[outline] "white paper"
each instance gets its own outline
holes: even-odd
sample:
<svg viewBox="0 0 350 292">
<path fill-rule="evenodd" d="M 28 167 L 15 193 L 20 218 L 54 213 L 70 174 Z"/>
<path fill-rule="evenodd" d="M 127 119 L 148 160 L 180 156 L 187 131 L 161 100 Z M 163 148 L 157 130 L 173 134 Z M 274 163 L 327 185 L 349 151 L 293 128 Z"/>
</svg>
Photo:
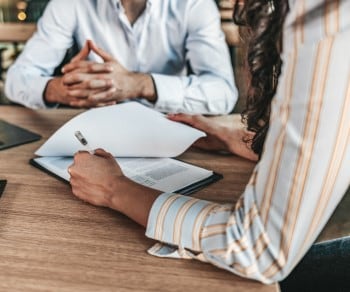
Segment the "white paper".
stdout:
<svg viewBox="0 0 350 292">
<path fill-rule="evenodd" d="M 214 172 L 170 158 L 116 158 L 116 159 L 120 166 L 124 175 L 134 181 L 142 185 L 165 192 L 174 192 L 211 176 Z M 69 166 L 73 163 L 73 157 L 42 157 L 33 159 L 43 167 L 59 176 L 69 182 L 70 176 L 67 170 Z"/>
<path fill-rule="evenodd" d="M 34 153 L 39 156 L 72 156 L 79 150 L 84 150 L 84 148 L 73 134 L 77 131 L 80 131 L 86 139 L 91 149 L 102 148 L 111 153 L 116 157 L 176 157 L 182 153 L 195 141 L 201 137 L 205 136 L 205 133 L 186 125 L 168 120 L 164 115 L 137 102 L 129 102 L 121 104 L 92 109 L 82 113 L 70 120 L 59 129 Z"/>
</svg>

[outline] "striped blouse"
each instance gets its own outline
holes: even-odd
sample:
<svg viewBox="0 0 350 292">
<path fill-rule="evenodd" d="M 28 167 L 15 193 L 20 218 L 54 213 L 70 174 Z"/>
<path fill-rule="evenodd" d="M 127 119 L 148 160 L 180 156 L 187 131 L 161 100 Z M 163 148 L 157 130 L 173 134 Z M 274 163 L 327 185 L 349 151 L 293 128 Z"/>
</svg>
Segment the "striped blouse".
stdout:
<svg viewBox="0 0 350 292">
<path fill-rule="evenodd" d="M 349 186 L 350 176 L 350 0 L 289 0 L 290 11 L 285 22 L 284 33 L 284 51 L 282 56 L 284 63 L 278 89 L 272 105 L 271 121 L 262 158 L 257 165 L 243 194 L 235 205 L 222 205 L 175 194 L 162 194 L 154 203 L 149 218 L 146 235 L 168 245 L 158 244 L 150 249 L 150 253 L 160 256 L 178 256 L 186 258 L 194 258 L 208 262 L 239 275 L 266 283 L 279 281 L 288 275 L 316 239 Z"/>
</svg>

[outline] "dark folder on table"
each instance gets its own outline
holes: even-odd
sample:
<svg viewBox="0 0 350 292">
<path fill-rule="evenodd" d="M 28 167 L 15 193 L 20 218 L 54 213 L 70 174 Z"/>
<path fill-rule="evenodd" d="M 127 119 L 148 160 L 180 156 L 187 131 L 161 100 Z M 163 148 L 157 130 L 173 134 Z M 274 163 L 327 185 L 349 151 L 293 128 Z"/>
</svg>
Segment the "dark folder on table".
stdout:
<svg viewBox="0 0 350 292">
<path fill-rule="evenodd" d="M 18 126 L 9 123 L 3 120 L 0 120 L 0 150 L 16 146 L 35 141 L 40 140 L 41 136 L 28 130 Z"/>
</svg>

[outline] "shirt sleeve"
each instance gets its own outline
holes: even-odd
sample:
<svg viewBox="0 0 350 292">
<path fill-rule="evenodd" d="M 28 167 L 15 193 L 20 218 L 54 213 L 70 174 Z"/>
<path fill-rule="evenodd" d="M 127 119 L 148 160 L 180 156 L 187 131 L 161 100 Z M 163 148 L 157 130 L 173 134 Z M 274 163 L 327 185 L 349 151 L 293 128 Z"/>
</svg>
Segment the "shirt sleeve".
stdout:
<svg viewBox="0 0 350 292">
<path fill-rule="evenodd" d="M 214 1 L 199 0 L 201 1 L 188 1 L 187 10 L 185 14 L 185 21 L 187 28 L 185 47 L 186 58 L 188 61 L 193 72 L 190 76 L 182 77 L 171 76 L 159 74 L 152 74 L 156 86 L 158 98 L 155 107 L 159 110 L 165 112 L 183 112 L 209 114 L 226 114 L 231 112 L 238 98 L 238 92 L 235 85 L 229 51 L 221 28 L 219 12 Z M 198 18 L 198 11 L 202 13 Z"/>
<path fill-rule="evenodd" d="M 50 107 L 43 101 L 43 94 L 46 87 L 47 83 L 52 77 L 54 70 L 62 61 L 67 51 L 73 44 L 73 35 L 75 26 L 74 7 L 72 0 L 68 5 L 66 0 L 51 0 L 48 4 L 41 19 L 38 21 L 37 30 L 32 37 L 28 41 L 23 51 L 12 66 L 8 70 L 6 78 L 5 91 L 8 98 L 14 102 L 22 104 L 28 107 L 36 109 Z M 68 11 L 65 7 L 71 7 Z"/>
<path fill-rule="evenodd" d="M 293 45 L 288 47 L 283 54 L 284 66 L 277 93 L 272 104 L 270 126 L 261 160 L 256 166 L 249 182 L 243 194 L 236 204 L 224 206 L 192 198 L 171 194 L 163 194 L 155 201 L 150 214 L 146 235 L 159 241 L 171 245 L 173 256 L 176 249 L 179 257 L 189 257 L 201 259 L 239 275 L 266 283 L 278 282 L 285 278 L 300 260 L 320 233 L 343 196 L 350 182 L 350 55 L 346 52 L 350 51 L 350 23 L 346 14 L 350 7 L 349 1 L 340 1 L 340 6 L 328 1 L 315 0 L 313 1 L 295 1 L 286 24 L 286 32 L 293 41 Z M 303 19 L 296 24 L 291 17 L 302 15 L 302 11 L 313 11 L 312 17 L 305 14 Z M 159 246 L 159 253 L 164 255 L 167 251 Z M 151 253 L 157 254 L 158 250 L 154 248 Z M 324 11 L 331 14 L 324 18 Z"/>
</svg>

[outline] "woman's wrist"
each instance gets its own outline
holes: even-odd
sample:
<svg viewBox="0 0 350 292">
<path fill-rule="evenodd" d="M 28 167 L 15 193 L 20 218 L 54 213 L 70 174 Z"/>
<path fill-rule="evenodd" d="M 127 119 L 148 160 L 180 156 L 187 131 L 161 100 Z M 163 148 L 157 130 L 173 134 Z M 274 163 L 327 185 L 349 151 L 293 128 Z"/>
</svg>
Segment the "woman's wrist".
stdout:
<svg viewBox="0 0 350 292">
<path fill-rule="evenodd" d="M 108 197 L 107 202 L 107 207 L 108 207 L 117 211 L 122 212 L 123 208 L 124 203 L 125 205 L 125 200 L 124 196 L 130 191 L 134 182 L 124 176 L 120 177 L 118 177 L 114 182 L 111 187 L 109 199 Z"/>
<path fill-rule="evenodd" d="M 109 200 L 108 207 L 122 213 L 138 223 L 143 226 L 147 225 L 148 216 L 153 203 L 160 194 L 161 192 L 144 186 L 134 182 L 124 176 L 123 176 L 116 180 L 112 188 L 113 192 Z"/>
</svg>

